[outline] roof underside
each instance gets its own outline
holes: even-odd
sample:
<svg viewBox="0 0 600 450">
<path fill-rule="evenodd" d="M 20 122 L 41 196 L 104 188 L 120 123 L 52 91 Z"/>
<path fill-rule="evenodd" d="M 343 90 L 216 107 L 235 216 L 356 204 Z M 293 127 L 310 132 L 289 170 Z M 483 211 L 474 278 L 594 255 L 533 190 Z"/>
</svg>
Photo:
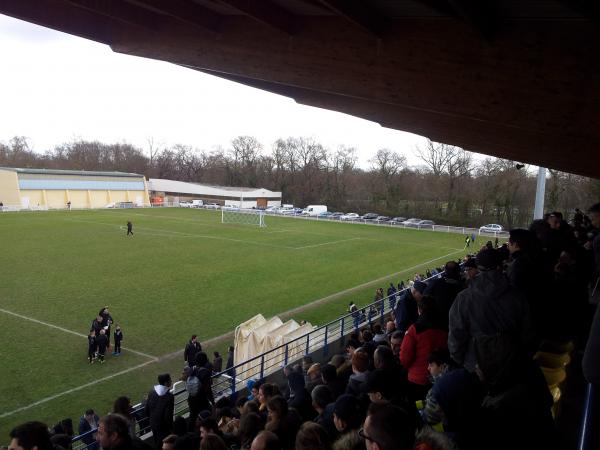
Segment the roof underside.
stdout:
<svg viewBox="0 0 600 450">
<path fill-rule="evenodd" d="M 143 175 L 133 173 L 115 172 L 92 171 L 76 170 L 39 169 L 31 168 L 22 168 L 0 167 L 0 170 L 14 171 L 15 172 L 25 174 L 61 175 L 81 176 L 122 177 L 129 177 L 142 178 Z"/>
<path fill-rule="evenodd" d="M 268 0 L 38 0 L 34 1 L 3 0 L 0 4 L 1 13 L 110 45 L 113 51 L 167 61 L 293 98 L 299 103 L 335 110 L 478 152 L 600 178 L 600 164 L 596 164 L 600 138 L 600 2 L 589 0 Z"/>
</svg>

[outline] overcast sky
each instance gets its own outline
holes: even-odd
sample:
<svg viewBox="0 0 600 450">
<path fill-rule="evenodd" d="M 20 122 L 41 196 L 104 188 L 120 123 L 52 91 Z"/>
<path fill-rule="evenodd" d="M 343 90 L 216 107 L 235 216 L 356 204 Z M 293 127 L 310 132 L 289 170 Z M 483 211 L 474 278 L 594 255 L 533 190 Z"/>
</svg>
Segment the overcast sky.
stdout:
<svg viewBox="0 0 600 450">
<path fill-rule="evenodd" d="M 108 143 L 125 141 L 146 149 L 149 137 L 164 145 L 179 143 L 210 151 L 217 146 L 227 147 L 231 139 L 239 135 L 253 135 L 263 143 L 268 153 L 277 137 L 310 136 L 332 149 L 340 145 L 353 146 L 358 149 L 359 163 L 364 168 L 377 149 L 385 147 L 404 153 L 412 164 L 417 164 L 413 149 L 426 141 L 423 137 L 381 127 L 375 123 L 344 114 L 296 104 L 293 100 L 207 75 L 169 63 L 114 53 L 108 46 L 0 15 L 0 51 L 2 66 L 0 73 L 0 141 L 6 141 L 17 134 L 28 137 L 34 149 L 40 152 L 76 138 L 95 139 Z"/>
</svg>

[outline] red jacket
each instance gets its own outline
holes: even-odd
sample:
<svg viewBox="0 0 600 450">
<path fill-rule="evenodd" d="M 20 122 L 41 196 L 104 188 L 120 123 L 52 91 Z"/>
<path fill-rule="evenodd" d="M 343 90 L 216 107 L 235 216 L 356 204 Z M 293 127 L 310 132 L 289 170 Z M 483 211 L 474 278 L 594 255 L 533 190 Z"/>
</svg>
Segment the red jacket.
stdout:
<svg viewBox="0 0 600 450">
<path fill-rule="evenodd" d="M 402 365 L 408 372 L 408 380 L 413 383 L 425 386 L 428 382 L 428 358 L 431 352 L 436 349 L 447 348 L 448 333 L 444 330 L 431 328 L 421 332 L 417 333 L 414 323 L 408 329 L 402 341 L 400 352 L 400 361 Z"/>
</svg>

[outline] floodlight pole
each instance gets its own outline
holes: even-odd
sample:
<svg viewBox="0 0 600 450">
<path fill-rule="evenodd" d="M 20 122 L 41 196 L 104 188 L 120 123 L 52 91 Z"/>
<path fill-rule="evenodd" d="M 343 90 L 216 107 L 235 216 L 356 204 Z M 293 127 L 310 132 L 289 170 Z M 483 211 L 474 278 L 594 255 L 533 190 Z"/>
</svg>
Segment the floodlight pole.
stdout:
<svg viewBox="0 0 600 450">
<path fill-rule="evenodd" d="M 544 210 L 545 186 L 546 182 L 546 168 L 540 166 L 538 170 L 537 181 L 536 195 L 535 202 L 534 215 L 533 219 L 535 220 L 543 218 Z"/>
</svg>

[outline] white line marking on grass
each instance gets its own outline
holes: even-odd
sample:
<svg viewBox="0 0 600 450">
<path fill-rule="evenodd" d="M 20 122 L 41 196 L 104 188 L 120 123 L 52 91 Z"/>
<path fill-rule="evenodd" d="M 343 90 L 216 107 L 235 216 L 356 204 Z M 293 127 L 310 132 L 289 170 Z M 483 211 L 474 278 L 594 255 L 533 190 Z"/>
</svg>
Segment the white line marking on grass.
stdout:
<svg viewBox="0 0 600 450">
<path fill-rule="evenodd" d="M 111 379 L 156 362 L 158 360 L 151 360 L 110 375 L 93 381 L 67 390 L 57 394 L 47 397 L 25 406 L 19 408 L 12 411 L 6 412 L 0 415 L 0 418 L 4 418 L 29 409 L 39 405 L 63 396 L 86 388 Z"/>
<path fill-rule="evenodd" d="M 455 254 L 464 251 L 461 249 L 456 251 L 418 264 L 394 273 L 390 274 L 384 276 L 338 292 L 321 298 L 300 306 L 278 314 L 283 319 L 290 317 L 295 314 L 299 313 L 316 306 L 345 295 L 379 283 L 388 279 L 413 270 L 417 268 L 445 258 L 447 258 Z"/>
<path fill-rule="evenodd" d="M 357 240 L 361 240 L 363 238 L 358 237 L 354 237 L 354 238 L 345 239 L 341 240 L 333 241 L 317 244 L 303 246 L 299 247 L 295 247 L 296 250 L 311 248 L 334 244 L 351 241 Z"/>
<path fill-rule="evenodd" d="M 46 322 L 41 321 L 31 317 L 26 316 L 4 309 L 0 308 L 0 312 L 20 318 L 26 320 L 42 325 L 59 330 L 60 331 L 78 336 L 78 337 L 87 338 L 87 335 L 80 333 Z M 135 354 L 154 360 L 158 360 L 158 357 L 125 347 L 123 345 L 122 349 Z"/>
</svg>

